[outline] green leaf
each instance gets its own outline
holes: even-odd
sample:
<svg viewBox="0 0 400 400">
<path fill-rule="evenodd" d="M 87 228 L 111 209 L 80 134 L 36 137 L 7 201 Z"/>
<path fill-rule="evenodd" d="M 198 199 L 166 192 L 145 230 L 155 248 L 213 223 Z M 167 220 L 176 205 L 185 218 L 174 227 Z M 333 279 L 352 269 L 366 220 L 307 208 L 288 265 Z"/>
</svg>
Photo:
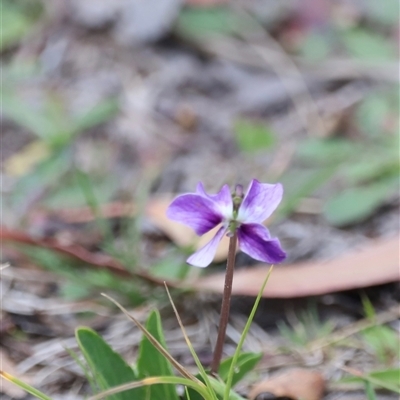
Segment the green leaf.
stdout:
<svg viewBox="0 0 400 400">
<path fill-rule="evenodd" d="M 300 159 L 308 163 L 314 163 L 327 165 L 328 164 L 336 164 L 352 156 L 359 147 L 358 145 L 348 140 L 342 139 L 308 139 L 299 144 L 297 154 Z"/>
<path fill-rule="evenodd" d="M 137 365 L 138 374 L 140 379 L 156 376 L 174 376 L 170 362 L 163 356 L 144 335 L 140 344 Z M 173 385 L 162 384 L 158 385 L 150 386 L 147 388 L 147 398 L 154 400 L 179 400 L 175 387 Z M 146 324 L 146 328 L 159 342 L 166 350 L 166 345 L 161 323 L 160 313 L 156 310 L 153 310 L 148 317 Z"/>
<path fill-rule="evenodd" d="M 235 386 L 245 375 L 253 370 L 255 366 L 260 361 L 262 357 L 262 353 L 241 353 L 238 358 L 237 363 L 234 369 L 234 373 L 232 381 L 232 386 Z M 218 373 L 221 379 L 226 382 L 233 360 L 233 356 L 222 361 L 219 368 Z"/>
<path fill-rule="evenodd" d="M 367 61 L 392 61 L 396 60 L 396 50 L 389 40 L 375 33 L 371 33 L 363 29 L 360 28 L 349 30 L 343 33 L 342 39 L 350 54 L 359 59 Z"/>
<path fill-rule="evenodd" d="M 34 10 L 24 10 L 24 4 L 19 4 L 15 1 L 8 1 L 2 0 L 0 4 L 1 10 L 1 23 L 2 25 L 0 31 L 0 50 L 6 49 L 18 43 L 29 31 L 32 27 L 34 22 L 35 12 L 26 12 Z M 39 7 L 38 3 L 32 1 L 34 9 Z M 38 9 L 37 12 L 42 11 Z"/>
<path fill-rule="evenodd" d="M 373 93 L 366 97 L 357 108 L 356 115 L 356 120 L 360 129 L 372 138 L 380 138 L 384 133 L 391 134 L 398 132 L 398 120 L 397 115 L 399 106 L 398 89 L 397 87 L 395 92 Z"/>
<path fill-rule="evenodd" d="M 117 353 L 92 329 L 85 327 L 81 327 L 76 330 L 76 338 L 79 346 L 89 366 L 92 370 L 96 381 L 100 388 L 104 390 L 126 383 L 139 380 L 134 371 L 124 360 L 121 356 Z M 144 399 L 144 392 L 142 388 L 136 388 L 110 396 L 109 400 L 139 400 Z"/>
<path fill-rule="evenodd" d="M 114 98 L 110 98 L 100 102 L 91 109 L 80 115 L 75 118 L 73 124 L 73 130 L 77 132 L 88 129 L 107 121 L 112 118 L 116 114 L 119 109 L 119 102 Z"/>
<path fill-rule="evenodd" d="M 179 15 L 177 25 L 178 32 L 185 36 L 196 37 L 208 36 L 218 34 L 231 34 L 245 28 L 252 28 L 242 20 L 228 7 L 208 7 L 198 8 L 184 8 Z"/>
<path fill-rule="evenodd" d="M 329 165 L 323 168 L 308 170 L 291 170 L 282 177 L 281 181 L 285 188 L 289 188 L 286 192 L 283 204 L 279 207 L 277 215 L 281 218 L 289 214 L 294 210 L 304 197 L 310 196 L 317 189 L 328 181 L 338 168 L 339 164 Z"/>
<path fill-rule="evenodd" d="M 50 186 L 51 186 L 60 181 L 62 176 L 65 175 L 71 164 L 71 152 L 66 149 L 64 150 L 55 152 L 48 158 L 42 161 L 40 164 L 36 165 L 34 170 L 30 173 L 20 178 L 14 187 L 10 198 L 14 207 L 18 207 L 25 203 Z"/>
<path fill-rule="evenodd" d="M 362 376 L 353 376 L 347 377 L 340 379 L 339 383 L 363 383 L 366 381 L 371 383 L 375 387 L 384 388 L 392 391 L 396 393 L 400 393 L 400 368 L 391 368 L 387 369 L 370 372 Z"/>
<path fill-rule="evenodd" d="M 367 0 L 366 3 L 367 7 L 367 11 L 371 19 L 382 23 L 386 25 L 397 25 L 399 18 L 399 0 L 387 0 L 381 1 L 371 0 Z"/>
<path fill-rule="evenodd" d="M 324 208 L 324 214 L 328 221 L 334 225 L 338 226 L 342 226 L 362 221 L 368 217 L 381 205 L 386 201 L 391 194 L 398 190 L 398 179 L 396 175 L 394 178 L 387 179 L 364 187 L 358 187 L 346 189 L 328 201 Z"/>
<path fill-rule="evenodd" d="M 0 377 L 5 379 L 19 387 L 28 393 L 32 395 L 41 400 L 52 400 L 52 399 L 40 391 L 30 385 L 19 379 L 11 375 L 4 371 L 0 371 Z"/>
<path fill-rule="evenodd" d="M 400 340 L 398 334 L 392 329 L 387 326 L 383 325 L 382 326 L 377 325 L 368 328 L 359 333 L 365 343 L 369 349 L 373 352 L 380 362 L 388 364 L 392 363 L 396 359 L 400 356 Z"/>
<path fill-rule="evenodd" d="M 357 185 L 355 184 L 365 183 L 397 174 L 400 168 L 400 161 L 398 155 L 390 154 L 390 152 L 386 152 L 386 155 L 377 154 L 373 155 L 368 155 L 365 160 L 356 160 L 352 163 L 344 166 L 341 170 L 341 174 L 345 177 L 347 182 L 351 185 Z"/>
<path fill-rule="evenodd" d="M 303 42 L 302 42 L 300 50 L 301 55 L 307 60 L 312 62 L 319 61 L 324 59 L 328 56 L 331 47 L 327 36 L 316 33 L 313 31 L 308 34 Z"/>
<path fill-rule="evenodd" d="M 275 138 L 271 130 L 263 123 L 242 119 L 236 122 L 234 128 L 234 133 L 237 144 L 240 149 L 246 152 L 253 152 L 264 149 L 272 147 L 275 142 Z"/>
<path fill-rule="evenodd" d="M 188 264 L 181 262 L 177 262 L 178 254 L 172 254 L 172 255 L 164 258 L 158 261 L 157 263 L 153 264 L 151 268 L 152 276 L 157 277 L 163 278 L 167 280 L 183 279 L 189 271 L 190 266 Z"/>
<path fill-rule="evenodd" d="M 367 400 L 377 400 L 376 395 L 376 394 L 371 383 L 367 381 L 365 381 L 364 384 L 365 391 L 367 398 Z"/>
<path fill-rule="evenodd" d="M 59 131 L 59 127 L 54 125 L 54 121 L 51 121 L 43 112 L 43 110 L 35 110 L 23 100 L 16 96 L 15 92 L 7 88 L 3 88 L 1 92 L 2 102 L 2 112 L 5 117 L 7 117 L 28 130 L 34 133 L 40 138 L 47 141 L 55 134 Z"/>
</svg>

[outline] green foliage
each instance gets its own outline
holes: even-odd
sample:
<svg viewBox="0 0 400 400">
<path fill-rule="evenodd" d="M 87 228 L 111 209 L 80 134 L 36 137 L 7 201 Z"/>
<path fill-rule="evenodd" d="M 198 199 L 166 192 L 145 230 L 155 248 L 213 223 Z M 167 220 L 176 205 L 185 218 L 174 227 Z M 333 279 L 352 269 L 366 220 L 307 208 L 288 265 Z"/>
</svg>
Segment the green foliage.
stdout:
<svg viewBox="0 0 400 400">
<path fill-rule="evenodd" d="M 368 350 L 375 354 L 379 362 L 388 365 L 399 359 L 400 345 L 400 340 L 398 334 L 392 329 L 385 325 L 379 326 L 377 325 L 363 330 L 360 334 L 362 341 L 366 346 Z"/>
<path fill-rule="evenodd" d="M 334 330 L 334 326 L 331 321 L 321 322 L 315 305 L 312 305 L 306 310 L 301 311 L 297 317 L 297 321 L 289 325 L 284 322 L 278 322 L 277 326 L 282 336 L 286 338 L 290 342 L 297 346 L 302 347 L 306 346 L 311 341 L 322 338 L 330 334 Z"/>
<path fill-rule="evenodd" d="M 278 208 L 277 213 L 278 217 L 281 218 L 285 217 L 293 211 L 305 197 L 309 196 L 322 186 L 327 183 L 338 168 L 338 164 L 330 165 L 318 169 L 312 168 L 292 170 L 286 173 L 280 180 L 286 190 L 282 205 Z"/>
<path fill-rule="evenodd" d="M 252 353 L 248 352 L 246 353 L 240 353 L 240 354 L 237 360 L 236 366 L 233 367 L 234 372 L 231 384 L 233 388 L 246 374 L 252 371 L 261 359 L 262 357 L 262 353 Z M 226 382 L 227 381 L 230 369 L 232 368 L 233 356 L 222 361 L 219 368 L 218 374 L 221 379 Z"/>
<path fill-rule="evenodd" d="M 324 213 L 328 221 L 334 225 L 347 225 L 351 223 L 361 222 L 374 212 L 390 195 L 398 191 L 398 177 L 391 177 L 389 178 L 369 185 L 364 187 L 357 187 L 349 188 L 345 190 L 329 200 L 326 204 L 324 209 Z"/>
<path fill-rule="evenodd" d="M 84 263 L 58 253 L 50 249 L 40 247 L 25 245 L 18 246 L 18 248 L 37 264 L 66 278 L 66 281 L 60 284 L 60 294 L 66 298 L 76 300 L 88 297 L 105 290 L 111 290 L 123 297 L 131 304 L 136 305 L 142 304 L 147 298 L 144 294 L 147 288 L 141 283 L 119 277 L 109 271 L 99 268 L 88 267 Z"/>
<path fill-rule="evenodd" d="M 305 141 L 299 146 L 298 156 L 301 161 L 314 167 L 319 166 L 315 173 L 315 179 L 311 176 L 310 180 L 304 180 L 305 175 L 301 169 L 287 173 L 282 179 L 287 188 L 286 200 L 281 209 L 291 211 L 302 198 L 310 194 L 333 177 L 337 179 L 341 187 L 339 193 L 335 193 L 327 199 L 323 209 L 324 215 L 331 224 L 339 226 L 360 222 L 372 215 L 379 206 L 385 203 L 398 188 L 398 175 L 400 164 L 398 156 L 398 135 L 389 136 L 381 135 L 374 138 L 370 137 L 365 140 L 356 142 L 340 139 L 313 139 Z M 297 185 L 298 192 L 293 191 Z M 326 176 L 323 175 L 326 168 Z"/>
<path fill-rule="evenodd" d="M 374 354 L 379 362 L 387 366 L 393 365 L 397 361 L 400 359 L 400 336 L 392 329 L 385 325 L 380 325 L 376 324 L 361 331 L 360 336 L 363 343 L 363 347 L 367 347 L 367 349 Z M 373 321 L 375 320 L 375 310 L 368 298 L 364 297 L 363 302 L 364 311 L 367 318 Z"/>
<path fill-rule="evenodd" d="M 376 395 L 376 394 L 371 383 L 367 381 L 365 381 L 364 384 L 365 391 L 367 398 L 367 400 L 377 400 Z"/>
<path fill-rule="evenodd" d="M 370 18 L 383 24 L 389 26 L 393 25 L 397 25 L 399 20 L 399 4 L 398 0 L 387 0 L 379 2 L 375 0 L 366 0 L 367 10 L 369 14 Z"/>
<path fill-rule="evenodd" d="M 218 34 L 232 34 L 243 28 L 248 27 L 229 7 L 215 7 L 193 8 L 187 7 L 182 10 L 178 18 L 177 26 L 178 32 L 185 36 L 192 37 L 200 37 Z"/>
<path fill-rule="evenodd" d="M 56 151 L 40 163 L 29 173 L 23 176 L 16 182 L 9 200 L 13 207 L 17 208 L 20 207 L 24 207 L 28 200 L 35 196 L 46 188 L 49 189 L 54 187 L 58 183 L 59 183 L 71 167 L 72 163 L 72 154 L 69 148 Z"/>
<path fill-rule="evenodd" d="M 301 44 L 300 50 L 300 54 L 307 60 L 311 62 L 319 61 L 324 59 L 328 56 L 330 49 L 330 45 L 329 41 L 327 37 L 318 33 L 311 31 L 306 37 Z"/>
<path fill-rule="evenodd" d="M 138 374 L 140 379 L 153 376 L 173 376 L 173 372 L 170 364 L 167 360 L 153 345 L 144 335 L 140 344 L 137 365 Z M 175 387 L 171 385 L 164 384 L 162 385 L 148 386 L 146 395 L 148 399 L 161 400 L 178 400 L 178 396 Z M 160 315 L 157 310 L 153 310 L 148 317 L 146 324 L 146 328 L 149 333 L 153 335 L 164 348 L 166 348 L 165 338 L 163 333 Z"/>
<path fill-rule="evenodd" d="M 350 54 L 357 58 L 367 61 L 392 61 L 396 60 L 396 51 L 393 45 L 385 38 L 376 33 L 371 33 L 368 31 L 361 28 L 357 28 L 349 30 L 342 33 L 342 39 Z"/>
<path fill-rule="evenodd" d="M 342 378 L 339 382 L 342 383 L 358 383 L 363 384 L 367 382 L 374 388 L 381 388 L 389 390 L 396 393 L 400 393 L 400 368 L 390 368 L 388 369 L 373 371 L 365 374 L 361 376 L 354 376 Z"/>
<path fill-rule="evenodd" d="M 5 84 L 1 91 L 2 101 L 2 111 L 4 116 L 11 119 L 31 132 L 36 134 L 39 138 L 43 140 L 52 148 L 61 148 L 71 143 L 76 135 L 90 128 L 106 121 L 113 117 L 118 110 L 118 102 L 114 99 L 107 99 L 99 103 L 89 110 L 85 110 L 82 114 L 75 116 L 68 115 L 64 104 L 59 97 L 53 93 L 49 93 L 40 107 L 34 107 L 26 101 L 22 100 L 17 94 L 15 88 Z"/>
<path fill-rule="evenodd" d="M 255 152 L 261 150 L 267 149 L 272 147 L 275 142 L 275 138 L 273 132 L 263 123 L 242 119 L 240 119 L 235 123 L 234 130 L 235 139 L 238 146 L 242 151 L 249 152 Z"/>
<path fill-rule="evenodd" d="M 51 398 L 46 395 L 42 392 L 33 387 L 27 383 L 3 371 L 0 371 L 0 377 L 5 379 L 19 387 L 28 393 L 41 400 L 52 400 Z"/>
<path fill-rule="evenodd" d="M 31 31 L 34 24 L 43 11 L 40 2 L 32 0 L 28 2 L 24 1 L 10 0 L 1 0 L 0 4 L 1 10 L 1 24 L 2 24 L 0 32 L 0 50 L 2 51 L 15 45 Z"/>
<path fill-rule="evenodd" d="M 382 133 L 394 135 L 398 134 L 399 123 L 398 122 L 399 96 L 398 86 L 396 90 L 383 92 L 374 92 L 365 97 L 358 107 L 355 116 L 357 124 L 361 131 L 372 138 L 378 138 L 382 137 Z"/>
<path fill-rule="evenodd" d="M 89 328 L 84 327 L 76 329 L 76 339 L 85 359 L 92 371 L 95 380 L 102 391 L 123 384 L 139 379 L 135 372 L 124 360 L 120 355 L 112 350 L 112 349 L 96 332 Z M 121 400 L 144 399 L 143 388 L 135 388 L 107 397 L 111 400 Z"/>
</svg>

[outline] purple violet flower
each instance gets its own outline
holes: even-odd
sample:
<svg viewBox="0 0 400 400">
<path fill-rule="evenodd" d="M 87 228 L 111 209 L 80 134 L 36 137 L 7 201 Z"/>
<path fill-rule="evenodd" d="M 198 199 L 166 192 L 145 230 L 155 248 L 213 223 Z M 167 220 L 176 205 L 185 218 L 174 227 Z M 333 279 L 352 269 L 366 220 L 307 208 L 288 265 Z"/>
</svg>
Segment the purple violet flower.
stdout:
<svg viewBox="0 0 400 400">
<path fill-rule="evenodd" d="M 215 255 L 219 242 L 225 234 L 232 235 L 236 229 L 240 250 L 257 260 L 273 264 L 281 262 L 286 258 L 286 253 L 282 250 L 279 240 L 271 237 L 269 230 L 261 224 L 273 213 L 281 201 L 283 193 L 283 188 L 281 184 L 263 184 L 253 178 L 244 198 L 242 186 L 238 185 L 236 189 L 236 194 L 232 196 L 228 185 L 224 185 L 218 194 L 212 195 L 207 194 L 201 181 L 197 186 L 196 193 L 183 194 L 174 199 L 167 210 L 167 216 L 171 219 L 189 226 L 199 235 L 203 235 L 218 225 L 222 224 L 213 239 L 187 259 L 188 264 L 199 267 L 206 267 L 211 263 Z"/>
</svg>

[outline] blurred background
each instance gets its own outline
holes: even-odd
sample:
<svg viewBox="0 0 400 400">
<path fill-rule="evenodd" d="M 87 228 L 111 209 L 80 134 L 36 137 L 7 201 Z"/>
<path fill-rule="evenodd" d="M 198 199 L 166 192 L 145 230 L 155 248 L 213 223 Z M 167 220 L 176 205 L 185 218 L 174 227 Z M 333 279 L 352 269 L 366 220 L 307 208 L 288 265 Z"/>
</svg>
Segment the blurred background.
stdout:
<svg viewBox="0 0 400 400">
<path fill-rule="evenodd" d="M 143 311 L 154 305 L 162 310 L 169 306 L 160 282 L 164 279 L 190 287 L 199 276 L 223 271 L 226 252 L 223 243 L 215 263 L 205 271 L 187 267 L 184 260 L 198 244 L 194 235 L 165 219 L 167 202 L 178 193 L 193 192 L 199 180 L 213 194 L 225 183 L 247 185 L 253 177 L 263 182 L 282 182 L 285 189 L 284 201 L 268 225 L 273 235 L 279 237 L 288 254 L 287 269 L 299 264 L 314 267 L 323 259 L 330 262 L 324 282 L 310 280 L 310 291 L 279 293 L 285 282 L 277 281 L 277 299 L 264 301 L 249 348 L 264 351 L 264 343 L 274 343 L 264 372 L 293 360 L 277 349 L 282 345 L 300 347 L 363 317 L 398 307 L 398 272 L 399 190 L 399 20 L 399 1 L 345 0 L 331 2 L 320 0 L 143 0 L 1 0 L 2 116 L 1 145 L 2 175 L 2 261 L 11 265 L 2 270 L 2 357 L 17 371 L 58 398 L 75 390 L 71 398 L 82 398 L 82 375 L 62 346 L 74 346 L 73 331 L 78 324 L 90 325 L 112 338 L 117 349 L 127 350 L 127 335 L 133 339 L 128 347 L 133 353 L 139 336 L 129 322 L 112 314 L 111 305 L 99 298 L 101 292 L 111 293 L 125 304 Z M 336 352 L 329 361 L 295 357 L 297 363 L 315 362 L 328 379 L 341 375 L 333 364 L 340 359 L 379 369 L 398 366 L 396 314 L 390 314 L 384 333 L 364 335 L 350 353 Z M 175 290 L 188 324 L 199 325 L 192 331 L 194 344 L 207 355 L 215 334 L 220 296 L 202 291 L 185 293 Z M 241 327 L 253 299 L 254 285 L 235 299 L 232 326 Z M 364 258 L 352 258 L 347 266 L 355 271 L 335 286 L 328 286 L 337 264 L 348 268 L 342 257 L 360 252 Z M 174 321 L 164 309 L 173 351 L 185 359 L 184 341 L 176 339 Z M 239 253 L 238 268 L 244 270 L 256 263 Z M 383 334 L 391 344 L 389 350 L 374 344 Z M 367 259 L 370 263 L 365 280 L 360 281 L 360 270 Z M 19 398 L 7 389 L 4 398 Z M 200 300 L 203 311 L 193 310 Z"/>
</svg>

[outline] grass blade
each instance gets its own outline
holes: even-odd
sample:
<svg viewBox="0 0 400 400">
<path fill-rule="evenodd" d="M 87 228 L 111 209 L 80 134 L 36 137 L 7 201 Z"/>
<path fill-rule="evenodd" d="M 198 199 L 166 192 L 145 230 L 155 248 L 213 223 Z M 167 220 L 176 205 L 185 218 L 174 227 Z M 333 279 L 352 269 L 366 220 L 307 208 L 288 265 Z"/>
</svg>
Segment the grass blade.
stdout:
<svg viewBox="0 0 400 400">
<path fill-rule="evenodd" d="M 165 384 L 182 385 L 186 387 L 190 387 L 198 392 L 207 400 L 210 398 L 208 394 L 205 385 L 199 381 L 197 383 L 190 379 L 178 377 L 170 376 L 163 376 L 159 377 L 150 377 L 142 380 L 129 383 L 125 384 L 115 387 L 91 397 L 86 400 L 99 400 L 103 399 L 107 396 L 113 395 L 124 391 L 145 386 L 160 384 Z"/>
<path fill-rule="evenodd" d="M 164 283 L 168 297 L 173 309 L 186 342 L 189 349 L 198 368 L 199 372 L 210 392 L 210 393 L 214 399 L 217 399 L 208 376 L 190 341 L 179 315 L 166 284 Z"/>
<path fill-rule="evenodd" d="M 239 358 L 240 352 L 245 339 L 249 330 L 263 293 L 266 285 L 273 270 L 273 266 L 271 266 L 264 281 L 262 285 L 255 301 L 251 312 L 241 336 L 233 357 L 227 380 L 226 385 L 225 391 L 223 399 L 225 400 L 229 400 L 230 391 L 232 384 L 236 365 Z"/>
<path fill-rule="evenodd" d="M 52 400 L 52 399 L 43 393 L 36 389 L 30 385 L 7 373 L 8 372 L 0 371 L 0 376 L 24 390 L 28 393 L 32 395 L 41 400 Z"/>
<path fill-rule="evenodd" d="M 150 332 L 135 318 L 130 314 L 129 314 L 127 310 L 115 300 L 109 296 L 103 293 L 102 295 L 108 299 L 116 305 L 129 319 L 133 321 L 147 338 L 160 353 L 182 374 L 182 376 L 190 380 L 199 384 L 202 384 L 202 382 L 198 380 L 195 376 L 190 373 L 176 360 L 172 357 Z"/>
</svg>

